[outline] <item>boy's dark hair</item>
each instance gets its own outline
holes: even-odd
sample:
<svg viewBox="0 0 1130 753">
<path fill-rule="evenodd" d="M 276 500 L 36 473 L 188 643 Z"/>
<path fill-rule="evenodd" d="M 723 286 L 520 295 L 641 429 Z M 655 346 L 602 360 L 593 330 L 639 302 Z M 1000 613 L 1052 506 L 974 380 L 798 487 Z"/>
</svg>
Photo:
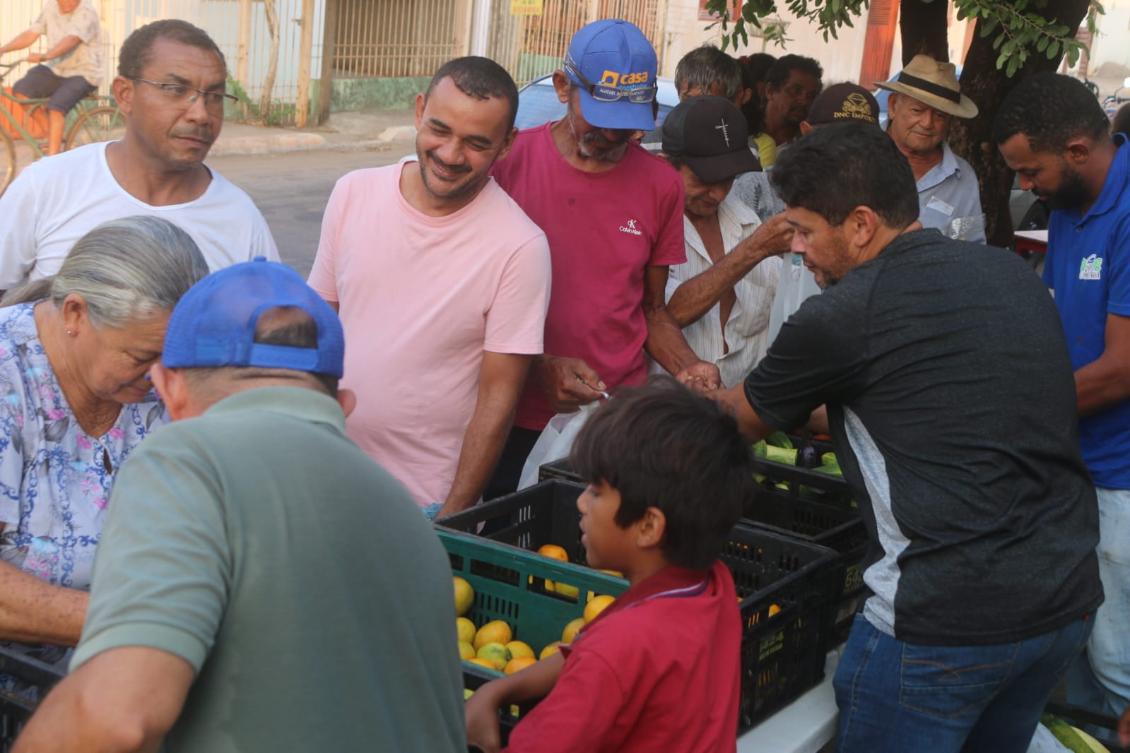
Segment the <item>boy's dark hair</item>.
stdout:
<svg viewBox="0 0 1130 753">
<path fill-rule="evenodd" d="M 1092 92 L 1081 82 L 1071 77 L 1053 73 L 1041 73 L 1020 82 L 1005 98 L 998 111 L 993 128 L 993 139 L 998 146 L 1021 132 L 1028 138 L 1030 149 L 1034 152 L 1062 152 L 1070 139 L 1080 136 L 1101 140 L 1107 137 L 1110 125 L 1104 110 Z"/>
<path fill-rule="evenodd" d="M 732 101 L 737 98 L 743 87 L 743 83 L 741 67 L 737 60 L 714 46 L 707 44 L 691 50 L 677 64 L 674 79 L 676 89 L 680 96 L 685 89 L 696 87 L 705 95 L 712 94 L 711 86 L 716 83 L 720 85 L 718 95 Z"/>
<path fill-rule="evenodd" d="M 750 447 L 738 432 L 736 421 L 713 401 L 695 394 L 668 377 L 652 380 L 647 386 L 619 391 L 592 414 L 575 440 L 570 462 L 584 479 L 609 484 L 620 493 L 621 503 L 614 522 L 625 528 L 643 517 L 648 507 L 657 507 L 666 516 L 666 531 L 660 548 L 670 565 L 705 570 L 718 557 L 747 500 L 753 496 L 755 488 Z"/>
<path fill-rule="evenodd" d="M 840 225 L 854 208 L 862 205 L 870 207 L 890 228 L 903 229 L 918 218 L 919 207 L 916 183 L 908 163 L 887 134 L 870 123 L 843 123 L 826 125 L 816 129 L 780 154 L 770 175 L 771 181 L 786 205 L 813 211 L 834 227 Z"/>
<path fill-rule="evenodd" d="M 781 57 L 769 68 L 765 75 L 767 85 L 778 91 L 788 79 L 792 71 L 797 70 L 812 76 L 818 80 L 822 79 L 823 70 L 818 61 L 812 58 L 794 54 L 789 54 Z"/>
<path fill-rule="evenodd" d="M 124 78 L 132 79 L 140 77 L 143 69 L 149 61 L 153 44 L 160 38 L 199 48 L 215 54 L 226 68 L 226 61 L 222 52 L 211 37 L 203 30 L 186 21 L 178 19 L 163 19 L 145 25 L 132 32 L 123 43 L 119 52 L 118 74 Z"/>
<path fill-rule="evenodd" d="M 466 56 L 453 59 L 445 63 L 436 71 L 427 88 L 425 98 L 429 97 L 437 84 L 444 78 L 450 78 L 457 88 L 469 97 L 484 100 L 494 97 L 506 99 L 509 105 L 509 116 L 507 131 L 513 128 L 518 108 L 518 92 L 514 80 L 506 70 L 494 61 L 484 57 L 474 56 Z"/>
</svg>

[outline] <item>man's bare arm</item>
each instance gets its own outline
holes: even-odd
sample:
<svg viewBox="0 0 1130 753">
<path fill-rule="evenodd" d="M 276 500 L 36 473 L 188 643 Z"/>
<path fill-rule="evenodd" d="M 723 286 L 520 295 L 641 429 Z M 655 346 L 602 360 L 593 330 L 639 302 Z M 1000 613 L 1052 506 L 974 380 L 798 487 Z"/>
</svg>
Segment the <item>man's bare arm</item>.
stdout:
<svg viewBox="0 0 1130 753">
<path fill-rule="evenodd" d="M 195 674 L 191 665 L 180 657 L 156 649 L 141 647 L 123 647 L 109 650 L 94 657 L 62 681 L 44 700 L 17 741 L 12 753 L 150 753 L 158 750 L 165 736 L 180 714 Z"/>
<path fill-rule="evenodd" d="M 53 47 L 44 53 L 35 53 L 29 54 L 28 58 L 29 62 L 38 63 L 55 59 L 67 54 L 73 50 L 82 43 L 81 38 L 75 35 L 68 35 L 61 40 Z"/>
<path fill-rule="evenodd" d="M 1091 415 L 1130 397 L 1130 317 L 1108 314 L 1106 323 L 1104 352 L 1098 359 L 1075 371 L 1078 413 L 1083 416 Z"/>
<path fill-rule="evenodd" d="M 739 384 L 731 388 L 718 391 L 710 395 L 737 419 L 739 431 L 752 442 L 763 438 L 774 432 L 775 428 L 763 421 L 750 404 L 746 396 L 744 384 Z"/>
<path fill-rule="evenodd" d="M 473 505 L 480 497 L 494 470 L 512 424 L 518 399 L 524 385 L 533 356 L 495 353 L 485 351 L 480 374 L 478 396 L 474 412 L 465 432 L 457 470 L 452 487 L 437 517 L 453 514 Z"/>
<path fill-rule="evenodd" d="M 648 266 L 645 271 L 645 288 L 642 306 L 646 318 L 648 331 L 645 349 L 660 365 L 684 384 L 701 391 L 710 391 L 718 388 L 721 384 L 719 372 L 714 364 L 701 360 L 686 341 L 681 328 L 673 318 L 665 303 L 665 291 L 668 274 L 668 267 Z"/>
<path fill-rule="evenodd" d="M 681 284 L 667 303 L 667 307 L 678 326 L 684 328 L 696 321 L 720 301 L 723 295 L 755 267 L 765 259 L 788 250 L 793 230 L 781 214 L 760 225 L 753 234 L 740 242 L 721 259 L 707 270 Z"/>
<path fill-rule="evenodd" d="M 33 44 L 39 38 L 40 34 L 32 29 L 28 29 L 18 35 L 4 45 L 0 47 L 0 55 L 9 52 L 25 49 Z"/>
</svg>

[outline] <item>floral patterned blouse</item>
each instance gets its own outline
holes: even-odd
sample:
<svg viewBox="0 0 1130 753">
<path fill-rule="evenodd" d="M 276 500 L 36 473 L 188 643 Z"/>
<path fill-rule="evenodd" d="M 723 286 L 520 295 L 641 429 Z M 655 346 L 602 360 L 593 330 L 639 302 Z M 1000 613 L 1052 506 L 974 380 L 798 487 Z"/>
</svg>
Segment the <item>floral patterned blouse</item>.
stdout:
<svg viewBox="0 0 1130 753">
<path fill-rule="evenodd" d="M 164 407 L 153 392 L 142 403 L 123 405 L 115 425 L 101 437 L 90 436 L 79 425 L 67 403 L 37 334 L 32 303 L 0 308 L 0 522 L 5 525 L 0 537 L 0 559 L 55 585 L 88 590 L 95 552 L 106 513 L 114 474 L 140 441 L 166 421 Z"/>
</svg>

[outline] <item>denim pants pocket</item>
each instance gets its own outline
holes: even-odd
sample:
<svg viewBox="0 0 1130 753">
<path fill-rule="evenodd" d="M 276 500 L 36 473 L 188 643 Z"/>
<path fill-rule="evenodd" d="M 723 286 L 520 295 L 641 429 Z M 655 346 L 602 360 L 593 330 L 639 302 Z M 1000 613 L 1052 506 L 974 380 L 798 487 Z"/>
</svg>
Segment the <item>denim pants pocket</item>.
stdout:
<svg viewBox="0 0 1130 753">
<path fill-rule="evenodd" d="M 971 714 L 976 715 L 986 706 L 1008 678 L 1012 670 L 1017 648 L 1015 644 L 978 647 L 948 647 L 917 645 L 903 643 L 900 670 L 900 704 L 903 708 L 938 718 L 953 719 Z"/>
</svg>

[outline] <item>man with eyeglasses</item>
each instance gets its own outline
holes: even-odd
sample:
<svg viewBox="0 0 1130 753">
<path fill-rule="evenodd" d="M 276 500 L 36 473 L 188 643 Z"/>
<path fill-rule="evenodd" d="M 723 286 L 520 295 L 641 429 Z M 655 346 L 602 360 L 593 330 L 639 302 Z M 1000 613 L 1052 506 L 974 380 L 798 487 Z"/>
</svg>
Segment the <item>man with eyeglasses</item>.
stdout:
<svg viewBox="0 0 1130 753">
<path fill-rule="evenodd" d="M 61 150 L 66 115 L 80 100 L 95 91 L 102 80 L 102 52 L 99 45 L 101 28 L 97 11 L 82 0 L 47 0 L 35 22 L 27 29 L 0 48 L 0 55 L 30 47 L 42 36 L 46 36 L 47 51 L 29 53 L 26 61 L 36 64 L 13 87 L 13 93 L 29 98 L 47 99 L 48 131 L 47 155 L 55 155 Z"/>
<path fill-rule="evenodd" d="M 544 355 L 536 359 L 517 410 L 515 422 L 487 497 L 513 491 L 533 443 L 554 413 L 572 412 L 619 385 L 644 382 L 648 368 L 645 352 L 682 382 L 706 391 L 720 386 L 717 366 L 698 359 L 664 305 L 668 266 L 685 262 L 682 213 L 684 201 L 682 180 L 664 160 L 649 153 L 630 139 L 635 132 L 653 130 L 657 55 L 640 29 L 620 19 L 606 19 L 585 26 L 572 38 L 562 69 L 553 73 L 554 88 L 568 110 L 561 120 L 520 132 L 508 156 L 498 162 L 491 174 L 548 236 L 552 265 L 552 290 L 545 330 Z"/>
<path fill-rule="evenodd" d="M 134 31 L 121 46 L 118 75 L 112 89 L 125 121 L 125 133 L 120 141 L 90 144 L 35 163 L 23 171 L 0 198 L 0 289 L 7 290 L 24 282 L 54 275 L 76 240 L 102 221 L 148 213 L 175 222 L 191 235 L 213 270 L 262 255 L 276 261 L 279 255 L 266 222 L 248 195 L 203 162 L 223 124 L 225 100 L 235 99 L 225 92 L 227 75 L 225 59 L 213 40 L 202 30 L 186 22 L 172 19 L 154 22 Z"/>
</svg>

